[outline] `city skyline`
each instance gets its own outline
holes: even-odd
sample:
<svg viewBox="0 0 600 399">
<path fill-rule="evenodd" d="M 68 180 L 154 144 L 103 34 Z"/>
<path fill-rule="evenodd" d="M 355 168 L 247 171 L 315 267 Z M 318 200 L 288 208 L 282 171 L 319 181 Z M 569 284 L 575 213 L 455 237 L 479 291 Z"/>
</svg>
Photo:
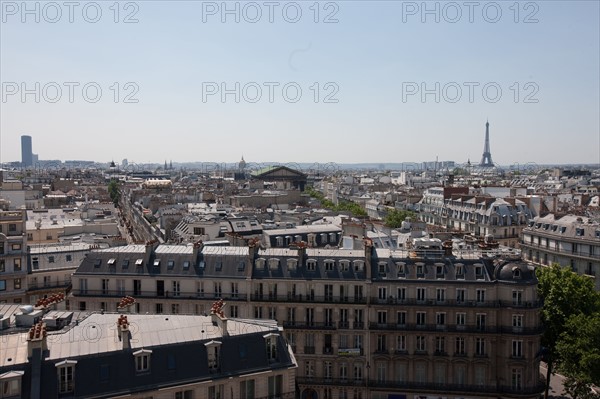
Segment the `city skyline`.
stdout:
<svg viewBox="0 0 600 399">
<path fill-rule="evenodd" d="M 19 161 L 21 135 L 31 135 L 43 159 L 133 160 L 139 163 L 163 162 L 165 158 L 180 162 L 237 162 L 243 154 L 247 160 L 263 161 L 362 163 L 416 162 L 439 159 L 478 163 L 482 155 L 486 119 L 490 122 L 490 146 L 495 165 L 534 162 L 540 164 L 600 164 L 599 11 L 598 2 L 558 2 L 503 3 L 483 2 L 473 9 L 431 1 L 425 10 L 420 2 L 341 2 L 313 3 L 279 2 L 275 10 L 231 1 L 225 11 L 218 2 L 130 2 L 116 10 L 103 2 L 97 19 L 91 7 L 75 9 L 70 23 L 68 9 L 56 11 L 37 3 L 40 11 L 29 14 L 17 3 L 3 1 L 0 46 L 2 94 L 0 105 L 0 162 Z M 35 39 L 46 36 L 47 44 Z"/>
</svg>

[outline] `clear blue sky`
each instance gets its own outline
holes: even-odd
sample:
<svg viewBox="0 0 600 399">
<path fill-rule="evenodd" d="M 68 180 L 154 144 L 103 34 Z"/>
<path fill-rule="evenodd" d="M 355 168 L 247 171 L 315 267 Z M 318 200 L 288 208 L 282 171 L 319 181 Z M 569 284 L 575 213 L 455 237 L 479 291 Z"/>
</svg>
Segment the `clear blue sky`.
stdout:
<svg viewBox="0 0 600 399">
<path fill-rule="evenodd" d="M 102 14 L 95 24 L 95 5 L 85 1 L 73 10 L 73 22 L 69 21 L 69 8 L 61 6 L 60 12 L 43 2 L 27 2 L 31 10 L 38 4 L 40 22 L 22 9 L 22 2 L 1 2 L 0 66 L 3 89 L 1 107 L 1 161 L 20 160 L 20 134 L 33 136 L 33 150 L 43 159 L 83 159 L 106 161 L 128 158 L 130 162 L 197 161 L 232 162 L 244 155 L 246 161 L 319 162 L 393 162 L 435 160 L 480 161 L 487 118 L 490 122 L 492 158 L 496 163 L 600 163 L 600 10 L 598 1 L 557 1 L 519 2 L 481 2 L 472 10 L 459 1 L 461 15 L 446 2 L 426 2 L 431 11 L 438 7 L 439 15 L 423 13 L 423 2 L 379 1 L 297 2 L 275 2 L 272 23 L 264 1 L 257 2 L 262 17 L 254 24 L 257 8 L 245 2 L 227 2 L 228 9 L 239 8 L 239 14 L 223 14 L 222 2 L 178 1 L 140 1 L 120 4 L 116 24 L 114 2 L 98 2 Z M 239 104 L 232 93 L 221 99 L 221 82 L 234 91 L 236 82 L 240 82 Z M 84 98 L 82 86 L 91 82 L 103 91 L 96 104 L 94 85 Z M 40 101 L 36 104 L 34 93 L 21 97 L 23 87 L 35 92 L 38 81 Z M 264 82 L 275 82 L 273 102 L 269 102 L 269 86 Z M 303 91 L 297 103 L 286 102 L 295 98 L 295 86 Z M 75 82 L 72 102 L 66 82 Z M 257 86 L 261 87 L 262 97 L 253 104 Z M 123 23 L 129 13 L 138 23 Z M 56 86 L 61 86 L 62 97 L 56 101 Z M 292 81 L 285 98 L 281 88 Z M 436 81 L 439 85 L 439 102 L 435 101 Z M 128 93 L 137 103 L 123 101 Z M 473 84 L 473 99 L 469 99 L 469 84 Z M 503 91 L 495 103 L 496 87 Z M 303 13 L 294 24 L 297 8 Z M 422 98 L 422 88 L 432 90 Z M 114 102 L 117 85 L 120 97 Z M 463 93 L 458 101 L 456 87 Z M 481 92 L 488 83 L 487 95 Z M 209 89 L 220 91 L 210 96 Z"/>
</svg>

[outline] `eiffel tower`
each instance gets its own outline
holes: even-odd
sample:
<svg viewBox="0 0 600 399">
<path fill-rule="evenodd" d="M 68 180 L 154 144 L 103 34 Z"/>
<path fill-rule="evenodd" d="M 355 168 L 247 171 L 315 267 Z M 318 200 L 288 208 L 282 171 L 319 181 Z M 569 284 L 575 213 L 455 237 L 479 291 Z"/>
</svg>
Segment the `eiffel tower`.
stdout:
<svg viewBox="0 0 600 399">
<path fill-rule="evenodd" d="M 483 153 L 481 161 L 479 165 L 481 167 L 494 167 L 494 164 L 492 160 L 491 155 L 489 140 L 489 123 L 490 122 L 486 121 L 486 126 L 485 141 Z"/>
</svg>

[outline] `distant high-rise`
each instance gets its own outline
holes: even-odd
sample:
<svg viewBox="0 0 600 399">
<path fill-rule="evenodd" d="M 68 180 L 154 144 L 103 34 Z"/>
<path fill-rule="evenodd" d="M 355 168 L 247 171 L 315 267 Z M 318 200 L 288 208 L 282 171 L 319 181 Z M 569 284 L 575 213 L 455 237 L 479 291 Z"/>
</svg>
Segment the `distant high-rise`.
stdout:
<svg viewBox="0 0 600 399">
<path fill-rule="evenodd" d="M 485 141 L 483 153 L 481 161 L 479 165 L 481 167 L 494 167 L 494 164 L 492 160 L 491 155 L 489 140 L 489 122 L 486 121 L 486 126 Z"/>
<path fill-rule="evenodd" d="M 33 164 L 32 141 L 31 136 L 26 135 L 22 135 L 21 138 L 22 161 L 22 166 L 26 167 L 34 165 Z"/>
</svg>

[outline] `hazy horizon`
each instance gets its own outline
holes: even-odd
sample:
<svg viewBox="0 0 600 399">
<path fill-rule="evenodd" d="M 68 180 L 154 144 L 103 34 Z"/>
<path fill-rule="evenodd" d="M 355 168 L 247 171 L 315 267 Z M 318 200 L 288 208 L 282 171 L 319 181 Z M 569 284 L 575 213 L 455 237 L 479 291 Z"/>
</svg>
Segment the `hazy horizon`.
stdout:
<svg viewBox="0 0 600 399">
<path fill-rule="evenodd" d="M 142 1 L 122 3 L 79 2 L 71 9 L 61 3 L 26 3 L 1 1 L 0 74 L 2 85 L 0 108 L 0 163 L 21 160 L 20 135 L 33 136 L 33 151 L 40 159 L 128 161 L 137 163 L 186 162 L 229 162 L 280 159 L 286 162 L 391 163 L 445 160 L 478 165 L 483 151 L 486 119 L 489 123 L 492 160 L 497 164 L 600 164 L 600 3 L 587 1 L 475 2 L 470 7 L 461 2 L 345 1 L 323 2 L 260 2 Z"/>
</svg>

